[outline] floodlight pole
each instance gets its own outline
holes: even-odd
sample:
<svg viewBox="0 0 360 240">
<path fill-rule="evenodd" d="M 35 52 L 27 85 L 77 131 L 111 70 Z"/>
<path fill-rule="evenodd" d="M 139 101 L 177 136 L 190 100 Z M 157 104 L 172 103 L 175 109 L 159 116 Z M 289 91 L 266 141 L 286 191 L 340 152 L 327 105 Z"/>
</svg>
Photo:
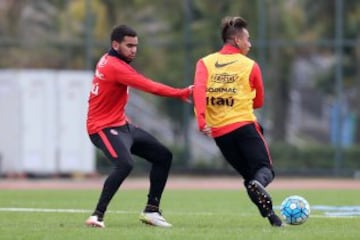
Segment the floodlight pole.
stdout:
<svg viewBox="0 0 360 240">
<path fill-rule="evenodd" d="M 343 4 L 343 0 L 335 0 L 335 50 L 336 62 L 335 69 L 336 91 L 336 97 L 337 97 L 335 109 L 336 108 L 335 118 L 336 118 L 335 125 L 336 123 L 335 132 L 335 147 L 334 170 L 334 175 L 338 176 L 340 171 L 342 160 L 343 162 L 342 141 L 343 114 L 342 108 L 344 103 L 343 94 L 343 34 L 343 13 L 344 9 Z"/>
<path fill-rule="evenodd" d="M 92 69 L 92 51 L 93 43 L 92 34 L 93 16 L 92 9 L 91 0 L 85 0 L 85 67 L 87 70 Z"/>
<path fill-rule="evenodd" d="M 184 41 L 184 82 L 186 86 L 190 85 L 192 77 L 191 72 L 191 65 L 192 61 L 191 57 L 192 43 L 191 33 L 192 11 L 192 0 L 184 0 L 183 5 L 184 3 Z M 187 167 L 191 161 L 192 157 L 191 150 L 191 139 L 189 134 L 190 128 L 190 116 L 191 104 L 183 104 L 183 116 L 184 132 L 183 130 L 184 138 L 184 142 L 183 161 Z"/>
<path fill-rule="evenodd" d="M 258 49 L 259 47 L 258 56 L 258 61 L 260 65 L 263 70 L 263 76 L 267 76 L 266 58 L 265 51 L 266 47 L 265 43 L 266 29 L 266 13 L 265 8 L 266 10 L 266 6 L 265 0 L 259 0 L 257 1 L 258 21 L 258 27 L 257 31 L 258 35 Z M 260 110 L 259 111 L 260 116 L 260 121 L 262 121 L 264 125 L 266 121 L 266 115 L 267 107 L 265 104 L 264 107 Z"/>
</svg>

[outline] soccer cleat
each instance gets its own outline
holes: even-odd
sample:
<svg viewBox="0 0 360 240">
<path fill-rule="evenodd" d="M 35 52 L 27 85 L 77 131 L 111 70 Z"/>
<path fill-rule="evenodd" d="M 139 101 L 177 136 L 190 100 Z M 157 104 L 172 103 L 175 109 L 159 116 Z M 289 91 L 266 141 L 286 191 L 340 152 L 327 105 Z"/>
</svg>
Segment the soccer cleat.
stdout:
<svg viewBox="0 0 360 240">
<path fill-rule="evenodd" d="M 90 227 L 101 228 L 105 228 L 105 226 L 104 221 L 100 221 L 98 220 L 98 216 L 94 215 L 90 216 L 85 222 L 86 226 Z"/>
<path fill-rule="evenodd" d="M 284 224 L 278 216 L 273 212 L 272 214 L 268 216 L 268 219 L 271 225 L 275 227 L 282 227 L 286 226 Z"/>
<path fill-rule="evenodd" d="M 273 212 L 272 205 L 272 201 L 270 196 L 266 191 L 262 184 L 255 180 L 251 180 L 246 187 L 249 195 L 252 200 L 258 207 L 262 216 L 265 217 L 269 217 Z"/>
<path fill-rule="evenodd" d="M 172 225 L 166 221 L 164 217 L 162 216 L 160 212 L 142 212 L 139 218 L 141 222 L 154 226 L 165 227 L 171 227 Z"/>
</svg>

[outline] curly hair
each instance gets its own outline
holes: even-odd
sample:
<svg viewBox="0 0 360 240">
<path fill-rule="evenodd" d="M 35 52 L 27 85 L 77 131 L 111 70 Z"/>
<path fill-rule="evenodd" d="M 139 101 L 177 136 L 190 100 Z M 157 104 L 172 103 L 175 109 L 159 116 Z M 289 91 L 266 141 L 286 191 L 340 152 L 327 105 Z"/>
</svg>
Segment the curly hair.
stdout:
<svg viewBox="0 0 360 240">
<path fill-rule="evenodd" d="M 115 40 L 116 41 L 121 42 L 124 38 L 126 36 L 136 37 L 137 35 L 136 31 L 134 30 L 130 27 L 126 25 L 119 25 L 114 27 L 111 33 L 110 38 L 111 41 Z"/>
</svg>

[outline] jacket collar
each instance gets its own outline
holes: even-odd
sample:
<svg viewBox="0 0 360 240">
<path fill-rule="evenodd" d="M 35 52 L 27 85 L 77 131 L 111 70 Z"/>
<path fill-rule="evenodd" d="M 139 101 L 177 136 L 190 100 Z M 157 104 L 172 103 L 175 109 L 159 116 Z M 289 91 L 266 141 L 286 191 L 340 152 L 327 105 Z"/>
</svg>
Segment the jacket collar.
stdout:
<svg viewBox="0 0 360 240">
<path fill-rule="evenodd" d="M 123 56 L 116 51 L 112 48 L 108 51 L 108 54 L 111 56 L 113 56 L 127 63 L 128 64 L 132 61 L 129 61 Z"/>
<path fill-rule="evenodd" d="M 225 44 L 220 51 L 221 54 L 232 54 L 241 53 L 239 49 L 229 44 Z"/>
</svg>

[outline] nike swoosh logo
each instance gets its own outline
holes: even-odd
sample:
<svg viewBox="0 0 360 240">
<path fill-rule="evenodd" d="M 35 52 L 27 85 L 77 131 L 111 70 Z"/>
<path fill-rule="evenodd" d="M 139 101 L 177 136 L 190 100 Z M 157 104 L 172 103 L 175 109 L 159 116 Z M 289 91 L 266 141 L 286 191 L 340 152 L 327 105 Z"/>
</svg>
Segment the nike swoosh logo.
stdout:
<svg viewBox="0 0 360 240">
<path fill-rule="evenodd" d="M 217 60 L 215 63 L 215 67 L 218 68 L 224 67 L 228 65 L 232 64 L 238 61 L 239 60 L 234 60 L 234 61 L 223 63 L 219 63 Z"/>
</svg>

